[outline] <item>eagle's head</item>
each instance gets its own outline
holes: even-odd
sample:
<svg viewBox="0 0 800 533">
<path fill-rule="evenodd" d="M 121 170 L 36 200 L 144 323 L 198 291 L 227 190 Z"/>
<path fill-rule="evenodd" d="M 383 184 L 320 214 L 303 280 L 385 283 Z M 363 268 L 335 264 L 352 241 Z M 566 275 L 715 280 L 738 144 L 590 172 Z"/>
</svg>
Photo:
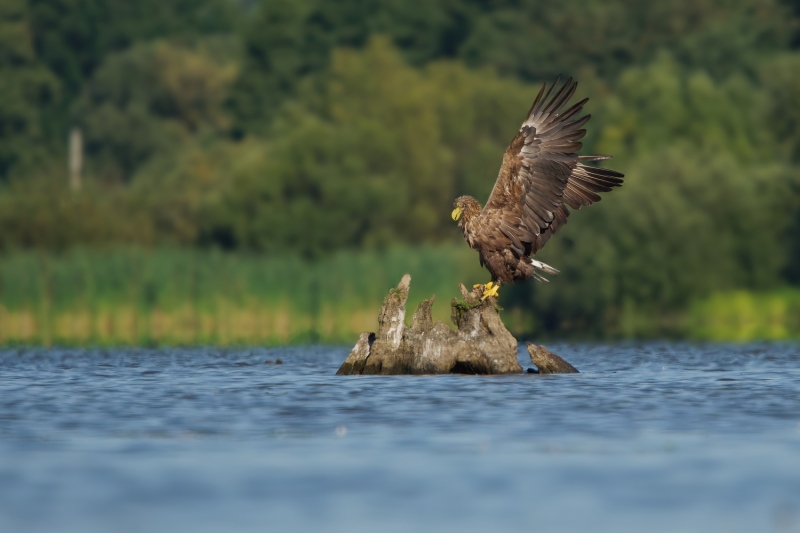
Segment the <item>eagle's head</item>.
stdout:
<svg viewBox="0 0 800 533">
<path fill-rule="evenodd" d="M 472 197 L 468 196 L 461 196 L 456 199 L 454 203 L 454 208 L 451 214 L 452 219 L 458 222 L 459 227 L 463 227 L 470 219 L 479 215 L 481 211 L 481 207 L 478 201 Z"/>
</svg>

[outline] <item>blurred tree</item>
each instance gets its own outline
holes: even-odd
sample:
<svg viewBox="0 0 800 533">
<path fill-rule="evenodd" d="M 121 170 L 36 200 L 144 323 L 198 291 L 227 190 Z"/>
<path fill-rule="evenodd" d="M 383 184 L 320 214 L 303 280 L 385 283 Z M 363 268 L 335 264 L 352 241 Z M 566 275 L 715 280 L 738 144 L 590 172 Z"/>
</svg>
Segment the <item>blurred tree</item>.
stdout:
<svg viewBox="0 0 800 533">
<path fill-rule="evenodd" d="M 171 152 L 181 143 L 189 140 L 192 136 L 227 131 L 229 121 L 223 110 L 228 88 L 238 72 L 235 63 L 224 57 L 216 57 L 201 46 L 190 48 L 162 41 L 138 44 L 129 50 L 109 56 L 97 70 L 75 106 L 76 123 L 84 127 L 90 171 L 108 178 L 126 180 L 149 158 L 160 151 Z"/>
<path fill-rule="evenodd" d="M 262 208 L 271 207 L 255 198 L 242 198 L 230 210 L 222 208 L 229 197 L 253 191 L 240 191 L 239 182 L 249 180 L 266 182 L 269 178 L 262 172 L 270 149 L 263 140 L 251 138 L 239 143 L 214 138 L 188 143 L 173 153 L 163 152 L 155 157 L 140 169 L 130 187 L 128 200 L 134 211 L 147 214 L 147 233 L 152 233 L 160 244 L 181 245 L 213 245 L 226 249 L 246 249 L 250 243 L 241 242 L 237 224 L 244 224 L 251 233 L 257 215 L 265 216 L 269 214 L 247 212 L 248 202 Z M 260 228 L 264 233 L 260 238 L 276 233 L 272 228 Z M 289 221 L 275 220 L 277 228 Z"/>
<path fill-rule="evenodd" d="M 386 38 L 375 39 L 362 51 L 337 49 L 322 87 L 309 81 L 300 92 L 300 98 L 285 107 L 274 122 L 269 159 L 262 161 L 263 171 L 247 174 L 226 199 L 228 213 L 241 213 L 242 220 L 235 225 L 236 243 L 259 249 L 300 249 L 309 255 L 342 246 L 379 245 L 394 241 L 419 242 L 437 240 L 452 235 L 448 217 L 456 191 L 465 190 L 488 197 L 508 142 L 529 105 L 534 91 L 512 80 L 499 80 L 489 72 L 472 72 L 453 62 L 432 63 L 422 71 L 407 65 Z"/>
<path fill-rule="evenodd" d="M 91 77 L 106 55 L 126 49 L 135 43 L 165 37 L 191 39 L 201 35 L 229 33 L 236 28 L 238 13 L 235 3 L 228 0 L 138 0 L 134 2 L 123 0 L 27 0 L 35 47 L 42 62 L 59 76 L 69 97 L 79 94 L 84 81 Z"/>
<path fill-rule="evenodd" d="M 761 71 L 761 81 L 768 95 L 769 101 L 768 117 L 774 133 L 774 141 L 782 156 L 800 166 L 800 53 L 795 52 L 778 55 L 763 64 Z M 786 238 L 789 257 L 786 267 L 786 279 L 795 284 L 800 284 L 800 203 L 793 206 L 793 220 L 787 231 Z"/>
<path fill-rule="evenodd" d="M 796 163 L 800 163 L 800 52 L 778 54 L 764 62 L 760 70 L 760 81 L 766 90 L 769 100 L 769 115 L 773 138 L 783 157 L 789 158 Z"/>
<path fill-rule="evenodd" d="M 232 100 L 239 127 L 244 131 L 265 131 L 279 106 L 292 95 L 303 77 L 324 71 L 335 47 L 363 47 L 373 33 L 387 34 L 411 64 L 418 66 L 437 59 L 459 57 L 472 67 L 489 66 L 503 74 L 530 81 L 554 78 L 559 73 L 575 73 L 589 67 L 610 80 L 630 65 L 649 63 L 661 49 L 670 49 L 682 63 L 722 77 L 745 68 L 753 72 L 763 55 L 787 48 L 798 19 L 780 0 L 669 0 L 653 4 L 634 0 L 568 0 L 556 3 L 537 0 L 434 0 L 420 1 L 344 0 L 339 2 L 275 0 L 261 3 L 245 34 L 246 50 L 243 71 Z"/>
<path fill-rule="evenodd" d="M 30 27 L 25 17 L 25 0 L 4 0 L 0 5 L 0 181 L 4 180 L 15 165 L 19 165 L 28 170 L 47 155 L 46 136 L 41 125 L 41 114 L 58 102 L 61 88 L 57 78 L 45 67 L 38 62 L 33 46 Z"/>
<path fill-rule="evenodd" d="M 571 0 L 556 3 L 531 0 L 485 4 L 485 12 L 476 20 L 473 31 L 461 47 L 459 55 L 472 65 L 492 65 L 502 73 L 516 75 L 526 79 L 548 79 L 562 72 L 575 73 L 582 67 L 591 66 L 605 78 L 612 78 L 631 65 L 648 63 L 661 49 L 670 49 L 686 66 L 705 69 L 714 74 L 723 76 L 744 68 L 753 69 L 762 55 L 784 48 L 791 37 L 792 21 L 789 11 L 777 0 L 669 0 L 653 3 L 624 0 L 597 1 Z"/>
<path fill-rule="evenodd" d="M 57 168 L 42 166 L 37 172 L 26 174 L 24 178 L 12 178 L 0 192 L 0 251 L 12 249 L 31 248 L 60 251 L 78 246 L 106 246 L 117 243 L 130 243 L 152 245 L 156 242 L 156 237 L 152 232 L 149 214 L 135 209 L 123 190 L 98 187 L 90 181 L 78 194 L 70 194 L 65 169 L 60 164 Z"/>
<path fill-rule="evenodd" d="M 4 179 L 17 165 L 22 165 L 18 173 L 30 172 L 30 165 L 49 159 L 65 157 L 65 140 L 70 127 L 69 118 L 74 99 L 106 55 L 127 48 L 136 42 L 162 36 L 194 41 L 200 36 L 232 32 L 236 27 L 240 11 L 232 0 L 141 0 L 134 2 L 119 0 L 1 0 L 0 5 L 0 146 L 0 179 Z"/>
<path fill-rule="evenodd" d="M 265 132 L 281 103 L 292 96 L 304 76 L 324 71 L 329 63 L 332 51 L 338 47 L 363 47 L 374 33 L 389 35 L 411 63 L 417 65 L 439 58 L 454 56 L 460 43 L 466 37 L 474 10 L 472 1 L 446 0 L 345 0 L 334 2 L 319 0 L 274 0 L 261 3 L 245 35 L 245 58 L 243 74 L 238 83 L 232 101 L 240 127 L 246 131 Z"/>
<path fill-rule="evenodd" d="M 793 35 L 790 45 L 794 49 L 800 48 L 800 23 L 797 22 L 800 20 L 800 0 L 784 0 L 781 2 L 790 9 L 793 15 L 792 25 Z"/>
</svg>

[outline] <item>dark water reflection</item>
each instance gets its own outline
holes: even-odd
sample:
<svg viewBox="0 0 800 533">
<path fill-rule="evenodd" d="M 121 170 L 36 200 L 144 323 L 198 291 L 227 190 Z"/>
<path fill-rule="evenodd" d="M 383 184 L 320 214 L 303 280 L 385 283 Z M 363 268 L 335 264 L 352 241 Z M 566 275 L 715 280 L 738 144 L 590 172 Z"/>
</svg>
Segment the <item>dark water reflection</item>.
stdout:
<svg viewBox="0 0 800 533">
<path fill-rule="evenodd" d="M 681 344 L 567 345 L 550 347 L 581 369 L 578 375 L 540 376 L 337 377 L 333 375 L 347 348 L 110 350 L 6 349 L 0 354 L 0 531 L 398 531 L 707 531 L 800 532 L 800 347 L 794 345 L 700 346 Z M 284 365 L 264 365 L 279 357 Z"/>
</svg>

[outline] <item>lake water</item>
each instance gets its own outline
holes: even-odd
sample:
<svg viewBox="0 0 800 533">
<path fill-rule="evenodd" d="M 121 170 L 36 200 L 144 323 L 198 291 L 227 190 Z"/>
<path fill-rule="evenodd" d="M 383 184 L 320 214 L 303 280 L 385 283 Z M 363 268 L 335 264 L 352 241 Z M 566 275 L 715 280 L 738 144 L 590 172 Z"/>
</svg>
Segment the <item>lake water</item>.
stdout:
<svg viewBox="0 0 800 533">
<path fill-rule="evenodd" d="M 697 344 L 549 345 L 582 373 L 565 375 L 381 377 L 333 375 L 349 350 L 345 347 L 296 347 L 276 349 L 6 349 L 0 351 L 0 532 L 203 532 L 207 531 L 446 532 L 524 531 L 649 532 L 800 532 L 800 347 L 796 345 L 698 345 Z M 280 357 L 282 365 L 263 364 Z"/>
</svg>

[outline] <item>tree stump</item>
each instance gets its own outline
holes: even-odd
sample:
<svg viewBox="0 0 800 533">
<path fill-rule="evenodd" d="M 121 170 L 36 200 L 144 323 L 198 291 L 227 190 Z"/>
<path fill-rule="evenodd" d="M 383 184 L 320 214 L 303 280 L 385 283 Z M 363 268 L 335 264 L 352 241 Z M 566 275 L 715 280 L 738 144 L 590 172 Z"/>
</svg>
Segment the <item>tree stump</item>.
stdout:
<svg viewBox="0 0 800 533">
<path fill-rule="evenodd" d="M 378 321 L 378 333 L 362 333 L 354 348 L 339 369 L 337 375 L 371 374 L 380 375 L 415 374 L 511 374 L 524 372 L 517 359 L 517 341 L 505 327 L 498 313 L 497 300 L 492 297 L 482 301 L 477 291 L 468 292 L 462 283 L 459 287 L 463 300 L 454 299 L 451 303 L 451 320 L 458 329 L 454 330 L 440 321 L 433 322 L 431 312 L 435 296 L 421 302 L 413 316 L 410 328 L 405 325 L 405 307 L 411 280 L 407 273 L 396 288 L 390 290 L 383 304 Z"/>
</svg>

